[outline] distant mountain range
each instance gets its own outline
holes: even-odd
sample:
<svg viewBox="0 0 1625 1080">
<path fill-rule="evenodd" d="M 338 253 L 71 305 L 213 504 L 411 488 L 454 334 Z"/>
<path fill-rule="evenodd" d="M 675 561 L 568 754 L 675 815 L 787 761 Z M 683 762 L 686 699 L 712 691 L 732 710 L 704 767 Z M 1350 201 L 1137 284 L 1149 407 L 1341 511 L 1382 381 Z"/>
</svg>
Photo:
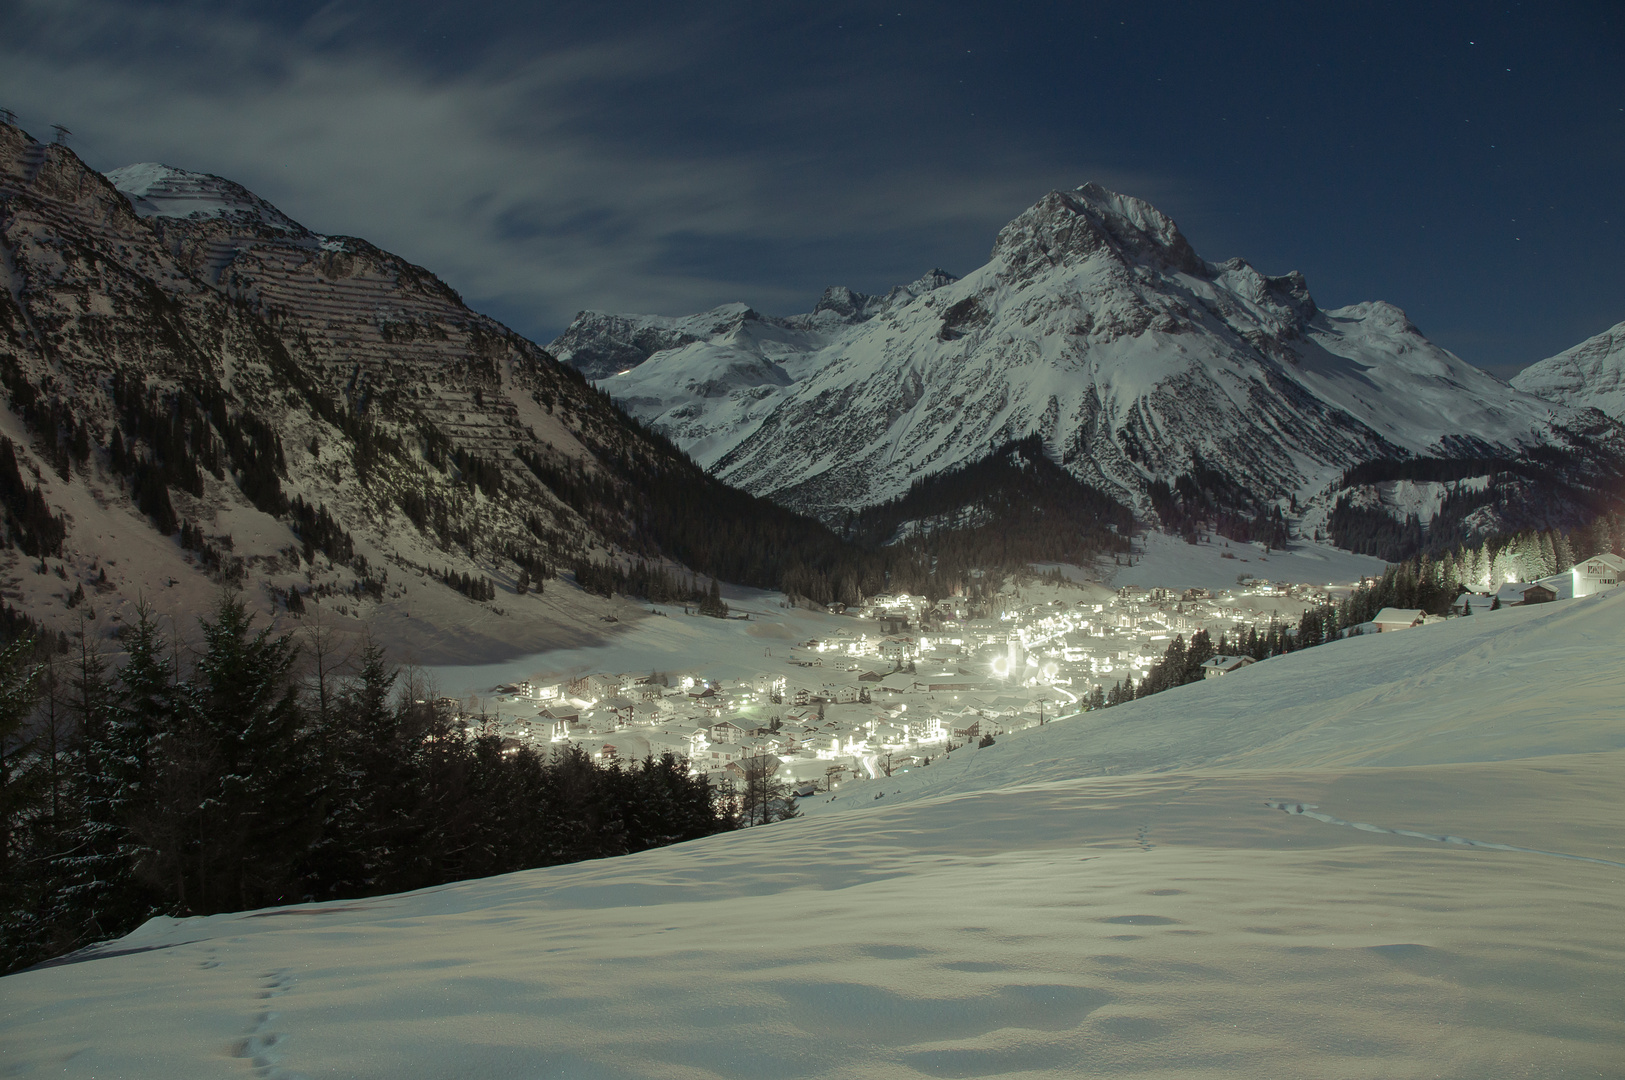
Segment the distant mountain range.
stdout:
<svg viewBox="0 0 1625 1080">
<path fill-rule="evenodd" d="M 1093 186 L 1048 195 L 1001 232 L 989 263 L 962 279 L 938 269 L 880 295 L 831 287 L 807 315 L 769 318 L 740 303 L 686 318 L 581 314 L 547 351 L 472 309 L 434 274 L 357 238 L 314 233 L 232 180 L 146 163 L 98 175 L 71 152 L 0 123 L 0 369 L 9 408 L 0 412 L 0 602 L 60 629 L 83 617 L 114 634 L 138 597 L 176 614 L 202 610 L 221 584 L 244 588 L 263 612 L 293 612 L 320 600 L 329 616 L 428 660 L 522 652 L 581 639 L 618 607 L 586 590 L 675 598 L 712 576 L 834 601 L 890 588 L 973 589 L 982 560 L 1087 559 L 1125 546 L 1131 510 L 1165 528 L 1279 541 L 1284 507 L 1306 505 L 1305 527 L 1330 530 L 1336 500 L 1373 536 L 1371 514 L 1405 517 L 1384 480 L 1449 484 L 1487 472 L 1517 477 L 1516 499 L 1493 477 L 1449 512 L 1475 529 L 1501 528 L 1609 493 L 1620 476 L 1619 329 L 1530 369 L 1513 389 L 1430 343 L 1396 308 L 1376 303 L 1322 312 L 1300 276 L 1265 277 L 1242 261 L 1204 262 L 1168 218 L 1144 202 Z M 1404 489 L 1412 503 L 1443 506 L 1447 491 Z"/>
<path fill-rule="evenodd" d="M 1581 394 L 1564 400 L 1509 386 L 1431 342 L 1396 307 L 1379 301 L 1322 311 L 1301 275 L 1265 276 L 1239 258 L 1218 264 L 1201 259 L 1171 219 L 1144 201 L 1091 185 L 1047 195 L 1001 230 L 987 263 L 961 279 L 939 271 L 878 298 L 831 288 L 810 314 L 776 319 L 737 304 L 682 319 L 583 313 L 548 347 L 725 481 L 832 521 L 849 509 L 894 500 L 919 478 L 980 459 L 1002 444 L 1037 436 L 1054 462 L 1145 513 L 1156 507 L 1158 485 L 1221 475 L 1235 500 L 1254 509 L 1324 496 L 1346 470 L 1365 461 L 1414 457 L 1520 459 L 1533 452 L 1619 459 L 1625 431 Z"/>
</svg>

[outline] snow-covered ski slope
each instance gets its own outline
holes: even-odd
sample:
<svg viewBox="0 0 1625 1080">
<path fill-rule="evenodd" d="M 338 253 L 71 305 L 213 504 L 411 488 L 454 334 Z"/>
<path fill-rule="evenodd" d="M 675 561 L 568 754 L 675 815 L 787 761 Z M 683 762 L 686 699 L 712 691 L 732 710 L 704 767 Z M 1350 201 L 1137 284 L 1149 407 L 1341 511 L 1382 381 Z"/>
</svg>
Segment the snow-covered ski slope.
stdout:
<svg viewBox="0 0 1625 1080">
<path fill-rule="evenodd" d="M 365 900 L 155 923 L 73 961 L 0 980 L 0 1039 L 8 1076 L 674 1077 L 678 1078 L 833 1077 L 1617 1077 L 1625 1022 L 1619 975 L 1625 956 L 1625 731 L 1618 643 L 1625 632 L 1625 591 L 1327 645 L 1091 716 L 1056 722 L 900 777 L 841 788 L 834 803 L 809 800 L 805 819 L 643 854 Z"/>
</svg>

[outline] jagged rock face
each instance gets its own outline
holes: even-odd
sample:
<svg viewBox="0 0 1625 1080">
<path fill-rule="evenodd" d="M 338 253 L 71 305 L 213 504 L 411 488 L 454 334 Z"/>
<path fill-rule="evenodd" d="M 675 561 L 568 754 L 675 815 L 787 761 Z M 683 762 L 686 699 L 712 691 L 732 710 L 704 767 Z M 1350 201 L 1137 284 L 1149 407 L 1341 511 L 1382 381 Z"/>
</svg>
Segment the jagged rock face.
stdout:
<svg viewBox="0 0 1625 1080">
<path fill-rule="evenodd" d="M 1625 420 L 1625 321 L 1554 356 L 1527 367 L 1511 379 L 1511 385 L 1521 390 L 1567 406 L 1596 408 L 1616 420 Z"/>
<path fill-rule="evenodd" d="M 1144 508 L 1147 483 L 1189 471 L 1197 460 L 1227 474 L 1261 499 L 1311 495 L 1355 462 L 1388 455 L 1508 452 L 1539 443 L 1564 442 L 1595 420 L 1516 391 L 1429 342 L 1397 308 L 1378 302 L 1323 312 L 1300 274 L 1268 277 L 1238 258 L 1219 264 L 1202 261 L 1171 219 L 1143 201 L 1089 185 L 1047 195 L 1000 232 L 988 263 L 963 279 L 931 278 L 894 292 L 878 308 L 844 290 L 830 290 L 813 314 L 774 321 L 785 334 L 726 332 L 658 351 L 599 385 L 730 483 L 824 517 L 896 496 L 918 477 L 979 458 L 993 446 L 1036 433 L 1071 472 Z M 586 319 L 566 334 L 578 341 L 592 336 Z M 1618 441 L 1617 424 L 1602 434 Z"/>
<path fill-rule="evenodd" d="M 635 366 L 657 352 L 672 349 L 727 333 L 756 314 L 743 304 L 731 304 L 688 318 L 665 318 L 657 316 L 631 316 L 589 312 L 580 312 L 565 333 L 549 345 L 549 351 L 593 379 L 604 378 Z"/>
<path fill-rule="evenodd" d="M 680 317 L 579 312 L 565 332 L 546 346 L 550 353 L 591 379 L 603 379 L 629 372 L 653 355 L 697 344 L 731 340 L 750 348 L 755 341 L 768 342 L 760 348 L 767 353 L 807 351 L 825 343 L 827 335 L 864 322 L 882 312 L 957 279 L 945 271 L 936 268 L 910 284 L 897 286 L 884 294 L 865 294 L 841 285 L 828 288 L 810 313 L 782 319 L 764 315 L 741 303 L 728 304 L 697 315 Z"/>
<path fill-rule="evenodd" d="M 70 575 L 110 567 L 102 616 L 140 594 L 176 596 L 194 582 L 186 608 L 203 608 L 214 589 L 200 562 L 135 508 L 127 482 L 109 472 L 111 435 L 120 422 L 110 390 L 117 379 L 172 396 L 182 390 L 222 403 L 214 425 L 248 414 L 269 424 L 279 440 L 283 492 L 328 509 L 370 565 L 373 583 L 387 567 L 390 583 L 382 596 L 353 590 L 365 572 L 304 550 L 288 519 L 257 505 L 231 467 L 201 478 L 201 494 L 173 491 L 176 515 L 229 552 L 236 580 L 263 604 L 293 586 L 337 589 L 349 615 L 435 616 L 446 603 L 469 605 L 434 579 L 448 570 L 512 584 L 519 570 L 511 555 L 521 551 L 556 565 L 609 542 L 602 531 L 560 501 L 518 459 L 517 452 L 597 473 L 603 461 L 671 456 L 630 426 L 598 393 L 533 343 L 465 307 L 455 292 L 427 271 L 356 238 L 316 235 L 230 180 L 151 165 L 132 166 L 101 177 L 64 147 L 39 144 L 13 125 L 0 124 L 0 356 L 9 380 L 87 427 L 90 456 L 71 467 L 54 433 L 24 425 L 16 389 L 0 426 L 69 528 L 61 568 Z M 42 617 L 71 618 L 24 574 L 7 579 L 6 597 Z M 0 561 L 21 572 L 16 551 L 0 551 Z M 490 604 L 477 616 L 504 633 Z M 458 454 L 478 457 L 478 467 L 452 464 Z M 122 432 L 134 452 L 138 434 Z M 402 507 L 419 506 L 416 523 Z"/>
</svg>

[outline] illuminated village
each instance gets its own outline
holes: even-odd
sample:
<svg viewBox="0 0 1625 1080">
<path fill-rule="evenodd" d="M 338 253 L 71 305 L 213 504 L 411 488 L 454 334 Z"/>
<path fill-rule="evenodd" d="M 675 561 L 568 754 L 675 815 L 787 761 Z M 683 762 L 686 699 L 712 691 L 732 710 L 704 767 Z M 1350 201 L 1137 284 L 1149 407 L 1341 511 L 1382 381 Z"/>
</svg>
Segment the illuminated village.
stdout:
<svg viewBox="0 0 1625 1080">
<path fill-rule="evenodd" d="M 834 620 L 840 628 L 821 638 L 763 647 L 755 677 L 725 681 L 702 671 L 596 672 L 554 682 L 503 684 L 490 698 L 453 702 L 471 727 L 500 733 L 510 749 L 574 743 L 599 761 L 633 761 L 670 752 L 721 783 L 744 777 L 748 763 L 762 763 L 800 797 L 837 789 L 845 778 L 872 778 L 921 767 L 968 744 L 1076 715 L 1120 683 L 1141 680 L 1175 637 L 1206 631 L 1211 639 L 1296 620 L 1303 610 L 1355 586 L 1274 585 L 1251 579 L 1232 590 L 1109 589 L 1096 585 L 1021 590 L 996 613 L 973 612 L 957 597 L 931 605 L 921 596 L 880 596 Z M 1217 656 L 1206 670 L 1210 679 L 1252 662 L 1249 658 Z"/>
<path fill-rule="evenodd" d="M 996 611 L 974 611 L 962 597 L 932 603 L 917 595 L 876 596 L 860 609 L 837 610 L 833 633 L 803 641 L 764 646 L 753 678 L 721 679 L 704 670 L 596 672 L 552 682 L 504 683 L 488 698 L 444 701 L 471 729 L 498 733 L 509 750 L 576 744 L 598 762 L 631 762 L 672 753 L 721 785 L 744 780 L 749 769 L 764 770 L 800 798 L 837 790 L 844 779 L 880 777 L 927 766 L 943 754 L 1100 707 L 1119 684 L 1140 683 L 1177 636 L 1188 642 L 1204 631 L 1212 644 L 1295 624 L 1304 611 L 1346 596 L 1363 582 L 1317 584 L 1272 582 L 1242 575 L 1233 589 L 1108 588 L 1094 583 L 1036 584 L 1000 594 Z M 1455 616 L 1593 593 L 1613 586 L 1625 561 L 1603 554 L 1578 563 L 1570 571 L 1522 584 L 1514 566 L 1498 589 L 1461 594 L 1451 611 Z M 1444 620 L 1417 610 L 1386 608 L 1362 632 L 1391 632 Z M 1254 664 L 1252 657 L 1215 654 L 1201 665 L 1207 680 Z"/>
</svg>

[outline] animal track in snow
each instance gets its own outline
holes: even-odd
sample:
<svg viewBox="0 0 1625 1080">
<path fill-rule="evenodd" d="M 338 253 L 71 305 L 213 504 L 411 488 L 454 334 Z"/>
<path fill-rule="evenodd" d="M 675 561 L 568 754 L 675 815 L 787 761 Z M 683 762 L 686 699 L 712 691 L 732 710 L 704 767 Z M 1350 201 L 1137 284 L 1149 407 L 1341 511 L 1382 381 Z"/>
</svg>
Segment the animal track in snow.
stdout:
<svg viewBox="0 0 1625 1080">
<path fill-rule="evenodd" d="M 1477 848 L 1534 854 L 1624 868 L 1625 863 L 1567 853 L 1522 847 L 1472 839 L 1448 834 L 1436 834 L 1413 830 L 1388 828 L 1367 823 L 1349 821 L 1316 812 L 1316 804 L 1282 800 L 1266 800 L 1264 805 L 1294 815 L 1305 816 L 1324 822 L 1370 832 L 1394 835 Z"/>
<path fill-rule="evenodd" d="M 301 1074 L 290 1072 L 280 1068 L 278 1048 L 287 1038 L 285 1033 L 272 1029 L 280 1014 L 267 1010 L 257 1014 L 254 1024 L 243 1039 L 239 1040 L 233 1047 L 233 1056 L 248 1060 L 253 1068 L 256 1076 L 268 1080 L 304 1080 Z M 296 980 L 285 969 L 262 974 L 258 996 L 260 1000 L 272 999 L 288 992 Z"/>
</svg>

